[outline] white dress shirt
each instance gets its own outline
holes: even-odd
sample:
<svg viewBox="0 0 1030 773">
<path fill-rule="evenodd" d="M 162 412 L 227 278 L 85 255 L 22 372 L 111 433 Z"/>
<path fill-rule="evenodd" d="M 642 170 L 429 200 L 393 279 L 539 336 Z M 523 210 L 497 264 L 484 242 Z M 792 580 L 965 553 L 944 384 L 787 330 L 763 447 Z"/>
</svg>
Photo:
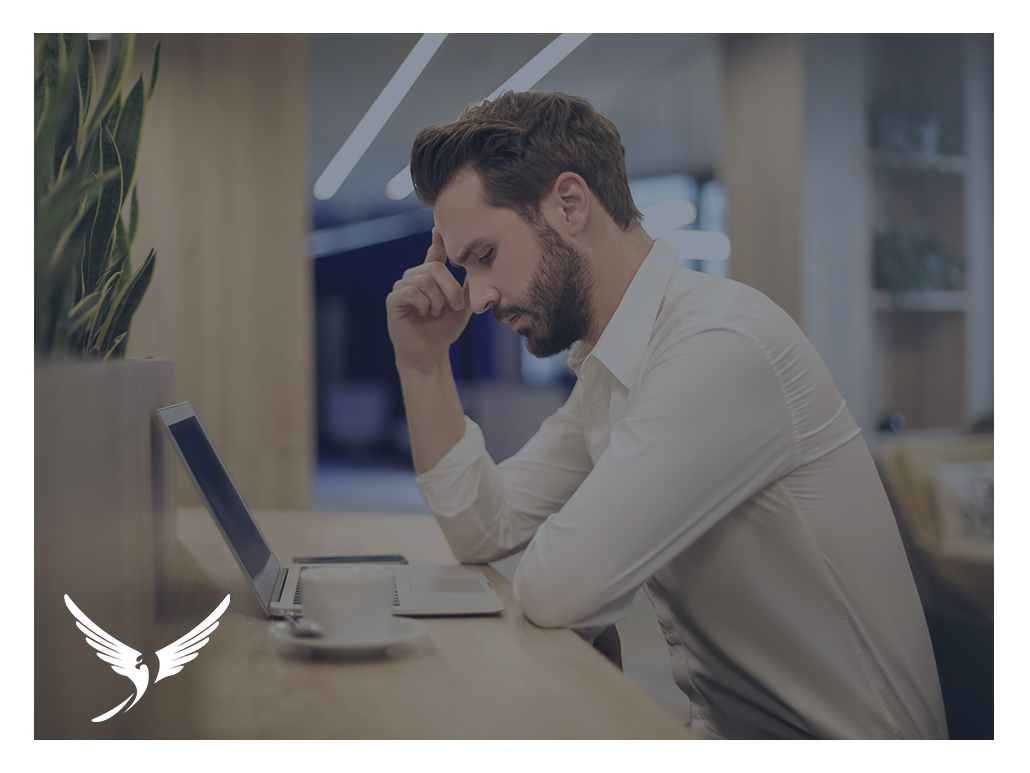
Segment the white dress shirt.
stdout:
<svg viewBox="0 0 1030 773">
<path fill-rule="evenodd" d="M 636 590 L 643 584 L 669 645 L 675 681 L 691 700 L 691 725 L 723 737 L 946 738 L 942 699 L 926 624 L 890 506 L 863 438 L 819 355 L 789 316 L 752 288 L 678 266 L 676 249 L 658 240 L 639 270 L 595 347 L 577 344 L 568 361 L 579 378 L 567 403 L 545 422 L 520 452 L 498 465 L 489 457 L 479 427 L 468 418 L 464 439 L 416 482 L 460 561 L 486 563 L 526 548 L 514 578 L 514 591 L 526 616 L 540 626 L 583 628 L 610 624 L 627 616 Z"/>
</svg>

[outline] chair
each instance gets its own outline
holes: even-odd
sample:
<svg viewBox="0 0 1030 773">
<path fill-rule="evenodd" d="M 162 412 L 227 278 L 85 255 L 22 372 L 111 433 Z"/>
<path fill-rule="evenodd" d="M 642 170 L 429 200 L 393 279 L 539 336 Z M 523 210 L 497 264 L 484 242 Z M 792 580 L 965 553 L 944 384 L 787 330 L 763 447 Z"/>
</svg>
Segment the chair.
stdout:
<svg viewBox="0 0 1030 773">
<path fill-rule="evenodd" d="M 994 740 L 994 639 L 993 620 L 957 610 L 926 607 L 924 611 L 938 671 L 950 739 Z"/>
<path fill-rule="evenodd" d="M 925 437 L 914 433 L 909 436 L 899 436 L 897 444 L 883 447 L 877 455 L 877 463 L 897 512 L 902 530 L 910 536 L 917 550 L 916 560 L 927 565 L 936 580 L 944 589 L 959 594 L 971 608 L 988 617 L 993 617 L 994 575 L 993 542 L 986 551 L 980 546 L 973 550 L 969 544 L 956 544 L 946 540 L 939 503 L 935 501 L 931 486 L 931 471 L 935 462 L 960 463 L 983 462 L 994 458 L 993 435 L 972 435 L 962 434 Z"/>
</svg>

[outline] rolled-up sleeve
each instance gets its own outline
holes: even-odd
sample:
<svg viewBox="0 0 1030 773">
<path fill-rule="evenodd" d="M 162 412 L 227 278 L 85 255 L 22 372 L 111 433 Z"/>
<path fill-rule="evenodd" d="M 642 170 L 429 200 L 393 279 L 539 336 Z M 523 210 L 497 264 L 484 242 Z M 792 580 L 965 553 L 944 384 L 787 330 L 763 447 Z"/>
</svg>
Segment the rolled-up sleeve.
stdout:
<svg viewBox="0 0 1030 773">
<path fill-rule="evenodd" d="M 517 455 L 496 465 L 487 452 L 480 427 L 467 418 L 465 437 L 433 469 L 417 477 L 417 483 L 459 561 L 484 564 L 526 548 L 515 577 L 514 590 L 527 617 L 540 626 L 578 628 L 607 625 L 627 616 L 636 589 L 725 515 L 790 468 L 794 461 L 793 428 L 778 375 L 759 346 L 745 335 L 727 330 L 711 330 L 666 343 L 649 357 L 638 386 L 630 396 L 626 412 L 611 429 L 609 444 L 594 464 L 586 446 L 583 416 L 592 413 L 579 382 L 565 405 L 548 420 Z"/>
<path fill-rule="evenodd" d="M 495 465 L 486 448 L 482 432 L 477 423 L 466 417 L 465 435 L 435 467 L 415 478 L 419 490 L 435 516 L 456 557 L 465 563 L 484 563 L 500 559 L 523 549 L 546 518 L 559 510 L 588 475 L 592 466 L 583 442 L 581 423 L 578 416 L 579 390 L 578 385 L 564 406 L 546 420 L 526 445 L 512 458 Z"/>
</svg>

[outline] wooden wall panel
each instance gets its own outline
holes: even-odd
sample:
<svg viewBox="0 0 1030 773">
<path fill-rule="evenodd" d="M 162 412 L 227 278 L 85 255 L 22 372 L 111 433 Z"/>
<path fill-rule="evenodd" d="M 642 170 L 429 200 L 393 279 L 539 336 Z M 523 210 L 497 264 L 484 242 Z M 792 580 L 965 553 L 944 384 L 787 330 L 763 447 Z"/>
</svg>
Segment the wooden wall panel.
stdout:
<svg viewBox="0 0 1030 773">
<path fill-rule="evenodd" d="M 139 172 L 140 229 L 132 255 L 138 264 L 152 245 L 159 252 L 153 283 L 133 323 L 129 354 L 156 354 L 176 360 L 176 399 L 192 401 L 250 506 L 306 508 L 314 453 L 313 334 L 312 270 L 304 245 L 309 226 L 306 172 L 306 45 L 303 35 L 139 35 L 131 78 L 144 71 L 147 80 L 155 37 L 162 39 L 161 74 L 146 116 Z M 199 502 L 187 476 L 179 476 L 179 501 Z"/>
<path fill-rule="evenodd" d="M 790 34 L 762 35 L 730 35 L 725 42 L 724 85 L 724 143 L 719 175 L 728 189 L 728 233 L 732 245 L 731 278 L 760 290 L 801 324 L 800 256 L 801 252 L 801 194 L 804 140 L 804 57 L 802 36 Z"/>
</svg>

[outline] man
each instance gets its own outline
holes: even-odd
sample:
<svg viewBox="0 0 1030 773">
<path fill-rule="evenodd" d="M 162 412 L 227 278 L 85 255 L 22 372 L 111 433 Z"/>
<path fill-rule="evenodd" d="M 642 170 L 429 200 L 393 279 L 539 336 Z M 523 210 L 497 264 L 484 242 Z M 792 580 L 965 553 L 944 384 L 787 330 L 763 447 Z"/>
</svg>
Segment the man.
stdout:
<svg viewBox="0 0 1030 773">
<path fill-rule="evenodd" d="M 787 315 L 758 292 L 737 283 L 681 268 L 675 248 L 647 237 L 630 195 L 621 140 L 615 127 L 583 100 L 560 94 L 509 94 L 467 111 L 452 125 L 423 129 L 412 146 L 412 175 L 419 198 L 434 210 L 435 227 L 425 263 L 406 272 L 387 299 L 388 322 L 407 412 L 417 481 L 459 561 L 488 563 L 525 548 L 513 585 L 524 614 L 537 625 L 595 632 L 627 616 L 635 591 L 643 584 L 669 643 L 675 680 L 691 700 L 691 726 L 722 737 L 945 737 L 943 706 L 926 625 L 889 505 L 859 430 L 813 347 Z M 489 311 L 524 336 L 530 352 L 545 357 L 575 345 L 568 362 L 579 378 L 568 401 L 513 458 L 495 465 L 477 425 L 463 415 L 447 352 L 474 313 Z M 462 285 L 447 271 L 446 260 L 466 269 Z"/>
</svg>

